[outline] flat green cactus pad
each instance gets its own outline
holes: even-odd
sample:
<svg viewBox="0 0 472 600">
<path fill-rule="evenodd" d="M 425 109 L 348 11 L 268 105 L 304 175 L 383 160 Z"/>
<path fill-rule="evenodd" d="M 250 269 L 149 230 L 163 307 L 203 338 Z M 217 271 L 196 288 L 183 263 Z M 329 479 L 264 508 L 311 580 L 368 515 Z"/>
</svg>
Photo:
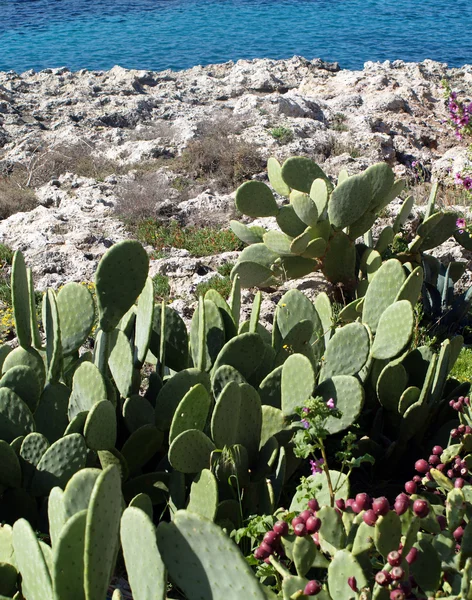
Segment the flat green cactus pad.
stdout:
<svg viewBox="0 0 472 600">
<path fill-rule="evenodd" d="M 145 425 L 134 431 L 126 441 L 121 449 L 121 453 L 127 463 L 130 475 L 136 474 L 157 452 L 161 447 L 163 440 L 163 433 L 153 425 Z"/>
<path fill-rule="evenodd" d="M 271 190 L 264 182 L 253 180 L 244 183 L 237 189 L 236 194 L 235 201 L 237 209 L 242 213 L 255 218 L 273 216 L 277 215 L 279 209 Z"/>
<path fill-rule="evenodd" d="M 124 332 L 120 331 L 119 329 L 115 329 L 110 335 L 109 341 L 111 350 L 109 355 L 108 364 L 117 388 L 121 396 L 125 398 L 129 396 L 133 390 L 133 350 L 129 341 Z"/>
<path fill-rule="evenodd" d="M 333 398 L 336 407 L 342 413 L 340 418 L 330 417 L 326 420 L 325 427 L 327 431 L 332 434 L 340 432 L 349 427 L 355 422 L 361 411 L 364 403 L 364 389 L 358 379 L 349 375 L 337 375 L 322 382 L 315 390 L 314 395 L 322 397 L 325 402 Z"/>
<path fill-rule="evenodd" d="M 123 316 L 135 302 L 144 287 L 148 273 L 149 261 L 147 254 L 139 242 L 131 240 L 125 240 L 111 247 L 102 258 L 98 266 L 95 277 L 97 301 L 99 312 L 99 326 L 105 332 L 110 332 L 116 327 Z"/>
<path fill-rule="evenodd" d="M 38 351 L 33 348 L 28 348 L 18 347 L 7 354 L 3 363 L 2 370 L 2 374 L 4 374 L 11 368 L 15 366 L 22 365 L 27 366 L 33 369 L 40 383 L 40 387 L 43 388 L 45 384 L 46 376 L 44 363 L 42 358 Z"/>
<path fill-rule="evenodd" d="M 284 233 L 292 238 L 295 238 L 303 233 L 306 228 L 306 224 L 298 217 L 293 206 L 291 205 L 283 205 L 280 209 L 276 219 L 277 223 L 282 231 Z"/>
<path fill-rule="evenodd" d="M 197 429 L 203 431 L 210 411 L 211 399 L 209 393 L 202 384 L 198 384 L 190 389 L 179 404 L 174 414 L 169 434 L 169 443 L 171 443 L 179 434 L 188 429 Z"/>
<path fill-rule="evenodd" d="M 53 555 L 53 562 L 52 575 L 54 584 L 55 600 L 85 600 L 84 583 L 84 564 L 85 532 L 87 515 L 87 511 L 84 510 L 73 515 L 65 524 L 55 544 Z"/>
<path fill-rule="evenodd" d="M 115 447 L 117 432 L 117 425 L 115 408 L 111 402 L 107 400 L 102 400 L 94 405 L 88 413 L 84 428 L 84 437 L 88 447 L 92 450 L 96 451 L 101 450 L 110 450 Z"/>
<path fill-rule="evenodd" d="M 94 323 L 95 315 L 95 306 L 92 294 L 86 286 L 74 282 L 70 282 L 60 289 L 57 295 L 57 305 L 59 316 L 61 331 L 61 337 L 62 351 L 64 355 L 72 354 L 80 348 L 87 338 L 91 331 Z"/>
<path fill-rule="evenodd" d="M 413 332 L 414 316 L 412 305 L 408 300 L 401 300 L 387 307 L 378 322 L 377 331 L 372 348 L 372 356 L 377 359 L 390 359 L 396 356 L 405 348 L 409 341 Z"/>
<path fill-rule="evenodd" d="M 308 194 L 310 192 L 313 181 L 319 178 L 323 179 L 331 186 L 328 178 L 321 168 L 313 161 L 311 159 L 303 157 L 290 157 L 282 164 L 282 177 L 285 183 L 291 188 Z"/>
<path fill-rule="evenodd" d="M 352 176 L 336 187 L 332 193 L 328 203 L 328 214 L 330 222 L 333 226 L 341 229 L 349 226 L 361 218 L 368 209 L 371 203 L 371 188 L 369 182 L 365 176 L 362 174 Z"/>
<path fill-rule="evenodd" d="M 164 333 L 165 341 L 165 361 L 167 366 L 174 371 L 180 371 L 188 367 L 189 347 L 187 329 L 185 324 L 178 312 L 167 306 L 165 308 L 165 329 Z M 152 331 L 150 342 L 150 349 L 155 356 L 159 356 L 160 346 L 162 311 L 158 308 L 154 310 Z"/>
<path fill-rule="evenodd" d="M 329 592 L 332 598 L 336 598 L 336 600 L 350 600 L 353 596 L 353 592 L 348 583 L 348 578 L 355 577 L 358 589 L 368 586 L 368 581 L 360 564 L 348 550 L 341 549 L 336 552 L 328 568 L 328 582 Z"/>
<path fill-rule="evenodd" d="M 23 365 L 19 365 L 10 368 L 3 376 L 0 381 L 0 388 L 5 387 L 10 389 L 18 395 L 28 406 L 32 413 L 36 410 L 41 394 L 41 386 L 35 371 L 30 367 Z"/>
<path fill-rule="evenodd" d="M 218 485 L 215 477 L 209 469 L 203 469 L 195 478 L 191 486 L 189 501 L 187 508 L 188 511 L 198 514 L 212 521 L 214 520 L 217 512 L 218 504 Z"/>
<path fill-rule="evenodd" d="M 266 230 L 263 228 L 249 227 L 238 221 L 232 220 L 230 222 L 230 227 L 233 232 L 240 240 L 249 245 L 262 242 L 262 237 Z"/>
<path fill-rule="evenodd" d="M 20 251 L 16 251 L 13 258 L 12 264 L 11 287 L 12 300 L 16 331 L 19 343 L 23 348 L 28 349 L 31 345 L 32 338 L 31 333 L 30 300 L 26 267 L 23 255 Z"/>
<path fill-rule="evenodd" d="M 139 395 L 133 395 L 126 399 L 123 405 L 123 417 L 129 432 L 131 433 L 140 427 L 148 424 L 155 425 L 155 410 L 151 403 L 145 398 Z"/>
<path fill-rule="evenodd" d="M 300 354 L 295 354 L 290 356 L 285 362 L 282 369 L 281 387 L 282 399 L 282 412 L 286 416 L 295 414 L 295 409 L 304 406 L 306 401 L 312 396 L 315 384 L 315 374 L 310 361 L 304 356 Z"/>
<path fill-rule="evenodd" d="M 19 460 L 16 453 L 10 445 L 5 440 L 0 440 L 0 463 L 2 466 L 0 472 L 0 486 L 15 488 L 21 487 L 22 474 Z"/>
<path fill-rule="evenodd" d="M 9 443 L 19 436 L 26 435 L 35 430 L 35 425 L 33 416 L 27 405 L 22 401 L 20 397 L 8 388 L 0 388 L 0 438 Z"/>
<path fill-rule="evenodd" d="M 198 430 L 186 430 L 177 436 L 172 443 L 169 449 L 168 456 L 170 464 L 177 470 L 183 473 L 196 473 L 205 468 L 209 468 L 210 464 L 210 456 L 212 451 L 216 449 L 215 444 L 202 432 Z"/>
<path fill-rule="evenodd" d="M 366 292 L 363 308 L 362 317 L 362 321 L 368 325 L 374 334 L 375 333 L 381 316 L 387 307 L 391 305 L 402 287 L 406 277 L 403 267 L 399 261 L 395 259 L 390 259 L 383 263 L 381 267 L 376 272 Z"/>
<path fill-rule="evenodd" d="M 229 600 L 266 600 L 264 591 L 237 547 L 218 526 L 199 515 L 186 511 L 177 511 L 173 523 L 161 523 L 158 528 L 157 536 L 159 549 L 171 577 L 183 591 L 189 600 L 219 598 Z"/>
<path fill-rule="evenodd" d="M 282 177 L 281 166 L 277 159 L 273 157 L 269 157 L 267 164 L 267 169 L 268 173 L 269 181 L 274 190 L 279 194 L 283 196 L 289 196 L 290 192 L 290 188 L 284 181 Z"/>
<path fill-rule="evenodd" d="M 80 412 L 89 411 L 95 403 L 107 399 L 107 392 L 104 380 L 99 370 L 93 363 L 87 362 L 82 362 L 76 370 L 73 377 L 72 392 L 69 401 L 69 406 L 68 413 L 71 420 Z"/>
<path fill-rule="evenodd" d="M 68 482 L 64 489 L 62 501 L 65 521 L 69 519 L 74 515 L 84 510 L 88 509 L 93 489 L 98 477 L 102 471 L 95 468 L 85 468 L 74 474 Z"/>
<path fill-rule="evenodd" d="M 134 597 L 139 600 L 164 600 L 166 596 L 167 581 L 165 569 L 157 544 L 156 530 L 152 521 L 140 508 L 130 507 L 124 511 L 121 520 L 121 539 L 124 557 L 130 584 Z"/>
<path fill-rule="evenodd" d="M 366 363 L 370 350 L 370 340 L 368 332 L 365 326 L 361 323 L 355 322 L 338 329 L 330 340 L 326 348 L 325 355 L 325 360 L 322 371 L 324 380 L 335 375 L 354 375 L 358 373 Z"/>
</svg>

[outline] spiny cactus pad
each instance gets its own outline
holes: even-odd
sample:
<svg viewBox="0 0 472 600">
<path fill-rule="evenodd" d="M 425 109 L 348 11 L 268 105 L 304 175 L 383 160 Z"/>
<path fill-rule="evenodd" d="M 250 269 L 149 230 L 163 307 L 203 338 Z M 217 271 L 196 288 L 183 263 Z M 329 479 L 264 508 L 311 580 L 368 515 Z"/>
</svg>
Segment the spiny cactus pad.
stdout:
<svg viewBox="0 0 472 600">
<path fill-rule="evenodd" d="M 211 452 L 216 448 L 214 443 L 202 432 L 198 430 L 186 430 L 177 436 L 172 443 L 169 449 L 168 456 L 170 464 L 177 470 L 183 473 L 196 473 L 205 468 L 209 468 Z"/>
<path fill-rule="evenodd" d="M 0 381 L 0 388 L 6 387 L 16 393 L 27 405 L 33 413 L 36 409 L 41 395 L 41 389 L 39 380 L 35 372 L 31 367 L 23 365 L 19 365 L 10 368 L 3 376 Z"/>
<path fill-rule="evenodd" d="M 19 436 L 26 435 L 35 430 L 35 425 L 33 416 L 27 405 L 22 401 L 20 397 L 8 388 L 0 388 L 0 438 L 9 443 Z"/>
<path fill-rule="evenodd" d="M 394 301 L 404 282 L 406 277 L 403 267 L 399 261 L 395 259 L 390 259 L 382 264 L 373 278 L 367 290 L 363 307 L 362 317 L 362 321 L 369 326 L 373 333 L 376 332 L 380 317 L 384 312 Z"/>
<path fill-rule="evenodd" d="M 54 600 L 85 600 L 84 585 L 84 564 L 85 532 L 87 515 L 87 511 L 84 510 L 73 515 L 65 524 L 55 544 L 53 552 L 53 563 L 52 574 L 55 594 Z"/>
<path fill-rule="evenodd" d="M 173 523 L 161 523 L 157 531 L 158 546 L 170 575 L 190 600 L 196 600 L 200 598 L 225 598 L 225 600 L 238 600 L 243 597 L 249 600 L 266 600 L 265 593 L 237 547 L 218 526 L 201 516 L 185 511 L 177 511 Z"/>
<path fill-rule="evenodd" d="M 202 384 L 198 384 L 190 389 L 181 401 L 175 411 L 169 434 L 169 443 L 171 443 L 179 434 L 188 429 L 197 429 L 203 431 L 209 414 L 211 401 L 209 393 Z"/>
<path fill-rule="evenodd" d="M 129 507 L 124 512 L 121 519 L 121 539 L 126 567 L 133 596 L 137 600 L 164 600 L 166 596 L 167 581 L 165 569 L 157 544 L 156 530 L 151 519 L 139 508 Z"/>
<path fill-rule="evenodd" d="M 279 209 L 271 190 L 265 183 L 254 180 L 243 183 L 237 190 L 235 200 L 238 210 L 242 213 L 255 218 L 273 216 L 277 215 Z"/>
<path fill-rule="evenodd" d="M 15 323 L 16 331 L 20 346 L 26 349 L 30 347 L 32 339 L 31 332 L 30 306 L 27 273 L 26 267 L 23 255 L 20 251 L 16 251 L 13 258 L 12 265 L 11 288 L 12 300 Z"/>
<path fill-rule="evenodd" d="M 399 354 L 405 347 L 408 343 L 413 332 L 414 316 L 412 305 L 408 300 L 401 300 L 388 306 L 378 321 L 377 330 L 372 349 L 372 356 L 377 359 L 390 359 Z"/>
<path fill-rule="evenodd" d="M 95 314 L 95 307 L 93 298 L 91 293 L 86 286 L 74 282 L 70 282 L 60 289 L 57 295 L 57 305 L 61 329 L 61 337 L 62 351 L 64 355 L 68 355 L 78 350 L 85 341 L 90 333 L 94 324 Z"/>
<path fill-rule="evenodd" d="M 337 375 L 355 375 L 361 370 L 366 361 L 370 351 L 370 339 L 366 328 L 363 324 L 356 322 L 347 325 L 337 330 L 327 345 L 325 353 L 325 360 L 322 371 L 324 379 Z"/>
<path fill-rule="evenodd" d="M 99 326 L 105 332 L 110 332 L 117 326 L 121 318 L 135 302 L 144 287 L 148 273 L 149 261 L 147 254 L 139 242 L 131 240 L 125 240 L 111 247 L 102 258 L 98 266 L 95 277 L 97 301 L 99 312 Z"/>
<path fill-rule="evenodd" d="M 111 402 L 107 400 L 102 400 L 94 405 L 88 413 L 84 428 L 84 437 L 88 448 L 95 451 L 102 450 L 110 450 L 115 447 L 117 434 L 117 425 L 115 408 Z"/>
<path fill-rule="evenodd" d="M 349 375 L 337 375 L 324 381 L 315 389 L 315 396 L 321 396 L 326 403 L 331 398 L 334 400 L 335 406 L 342 413 L 340 418 L 328 417 L 325 423 L 325 429 L 331 434 L 337 433 L 349 427 L 355 422 L 361 411 L 364 403 L 364 389 L 358 379 Z"/>
<path fill-rule="evenodd" d="M 209 469 L 203 469 L 195 478 L 191 485 L 189 501 L 187 508 L 188 511 L 201 515 L 211 521 L 215 519 L 218 506 L 218 485 L 215 477 Z"/>
<path fill-rule="evenodd" d="M 332 193 L 328 203 L 328 214 L 331 224 L 336 227 L 342 229 L 354 223 L 363 216 L 371 203 L 371 188 L 369 182 L 364 174 L 351 176 L 342 183 L 337 186 Z"/>
<path fill-rule="evenodd" d="M 312 396 L 315 383 L 315 374 L 310 362 L 305 356 L 298 354 L 294 354 L 287 359 L 284 364 L 282 370 L 281 388 L 282 398 L 282 411 L 285 416 L 294 415 L 296 408 L 304 406 L 304 403 Z"/>
</svg>

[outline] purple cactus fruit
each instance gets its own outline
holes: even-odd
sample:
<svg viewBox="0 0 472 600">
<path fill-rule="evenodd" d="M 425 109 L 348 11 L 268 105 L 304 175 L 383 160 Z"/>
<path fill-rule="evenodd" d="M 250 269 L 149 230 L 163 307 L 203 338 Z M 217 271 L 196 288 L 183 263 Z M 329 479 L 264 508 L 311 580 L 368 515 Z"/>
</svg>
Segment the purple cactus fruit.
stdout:
<svg viewBox="0 0 472 600">
<path fill-rule="evenodd" d="M 428 502 L 424 500 L 419 499 L 414 501 L 413 506 L 413 510 L 414 514 L 420 518 L 424 518 L 428 515 L 430 510 Z"/>
<path fill-rule="evenodd" d="M 445 470 L 446 466 L 445 464 L 441 463 L 439 463 L 436 467 L 437 470 L 441 472 L 443 472 Z"/>
<path fill-rule="evenodd" d="M 307 519 L 305 526 L 306 524 L 306 529 L 309 534 L 313 534 L 320 530 L 321 524 L 321 520 L 316 517 L 312 516 Z"/>
<path fill-rule="evenodd" d="M 435 445 L 432 449 L 432 454 L 439 456 L 443 453 L 443 449 L 441 446 L 437 445 Z"/>
<path fill-rule="evenodd" d="M 370 510 L 365 511 L 362 516 L 363 520 L 366 524 L 370 526 L 374 526 L 378 518 L 376 514 L 373 509 L 368 509 Z"/>
<path fill-rule="evenodd" d="M 472 427 L 471 427 L 467 425 L 466 424 L 465 430 L 465 434 L 471 434 L 472 432 Z"/>
<path fill-rule="evenodd" d="M 315 499 L 310 499 L 308 502 L 308 507 L 313 511 L 318 511 L 320 507 L 318 501 Z"/>
<path fill-rule="evenodd" d="M 358 590 L 357 587 L 357 582 L 355 577 L 349 577 L 348 580 L 348 584 L 351 589 L 355 592 L 359 591 Z"/>
<path fill-rule="evenodd" d="M 459 433 L 458 429 L 452 429 L 450 433 L 451 438 L 455 439 L 459 437 L 460 437 L 460 431 Z"/>
<path fill-rule="evenodd" d="M 409 507 L 410 503 L 409 497 L 405 494 L 400 494 L 396 499 L 394 505 L 394 509 L 396 513 L 400 516 L 406 512 L 407 512 Z"/>
<path fill-rule="evenodd" d="M 441 462 L 439 456 L 433 454 L 429 456 L 428 462 L 430 465 L 435 467 Z"/>
<path fill-rule="evenodd" d="M 280 536 L 285 536 L 289 533 L 289 528 L 288 524 L 284 521 L 280 520 L 275 523 L 273 527 L 273 531 Z"/>
<path fill-rule="evenodd" d="M 409 565 L 413 564 L 416 560 L 418 555 L 418 551 L 417 548 L 413 547 L 412 547 L 406 556 L 406 560 Z"/>
<path fill-rule="evenodd" d="M 276 545 L 280 538 L 280 537 L 277 533 L 272 530 L 266 533 L 263 538 L 263 542 L 264 542 L 269 545 L 272 546 Z"/>
<path fill-rule="evenodd" d="M 460 488 L 464 487 L 465 483 L 466 483 L 464 479 L 462 478 L 456 478 L 454 482 L 454 487 L 456 488 Z"/>
<path fill-rule="evenodd" d="M 351 505 L 351 507 L 352 511 L 356 514 L 358 514 L 363 511 L 362 510 L 357 503 L 357 502 L 354 501 Z"/>
<path fill-rule="evenodd" d="M 457 428 L 459 434 L 464 435 L 466 432 L 466 426 L 464 424 L 460 424 Z"/>
<path fill-rule="evenodd" d="M 405 600 L 406 597 L 404 593 L 401 589 L 402 588 L 398 588 L 391 591 L 389 596 L 390 600 Z"/>
<path fill-rule="evenodd" d="M 311 535 L 313 536 L 311 536 L 314 542 L 318 549 L 320 547 L 319 534 L 318 532 L 315 533 Z"/>
<path fill-rule="evenodd" d="M 454 530 L 453 535 L 454 538 L 456 542 L 460 542 L 462 539 L 464 534 L 464 530 L 462 526 L 460 526 Z"/>
<path fill-rule="evenodd" d="M 273 549 L 271 546 L 264 542 L 262 542 L 259 547 L 255 550 L 254 555 L 257 560 L 263 560 L 267 558 L 273 553 Z"/>
<path fill-rule="evenodd" d="M 301 522 L 302 523 L 299 523 L 294 526 L 294 534 L 299 537 L 302 537 L 306 535 L 307 533 L 307 531 L 305 523 Z"/>
<path fill-rule="evenodd" d="M 415 469 L 418 473 L 425 474 L 429 471 L 430 467 L 427 461 L 423 459 L 420 459 L 415 462 Z"/>
<path fill-rule="evenodd" d="M 301 512 L 300 512 L 298 516 L 300 518 L 305 522 L 307 521 L 307 519 L 313 515 L 313 512 L 310 510 L 305 510 Z"/>
<path fill-rule="evenodd" d="M 387 560 L 389 564 L 393 567 L 398 566 L 401 564 L 401 555 L 398 551 L 394 550 L 387 555 Z"/>
<path fill-rule="evenodd" d="M 345 503 L 344 499 L 339 499 L 335 501 L 336 506 L 339 510 L 344 511 L 346 506 L 345 507 Z"/>
<path fill-rule="evenodd" d="M 293 528 L 295 529 L 295 527 L 299 524 L 303 524 L 305 523 L 304 519 L 299 516 L 298 516 L 294 518 L 293 518 L 291 522 Z"/>
<path fill-rule="evenodd" d="M 351 498 L 350 498 L 345 501 L 345 509 L 352 508 L 352 506 L 355 502 L 355 500 Z"/>
<path fill-rule="evenodd" d="M 306 585 L 303 592 L 303 595 L 308 596 L 313 596 L 319 594 L 322 588 L 322 586 L 320 582 L 316 580 L 310 580 Z"/>
<path fill-rule="evenodd" d="M 445 530 L 447 527 L 447 521 L 446 517 L 442 515 L 438 515 L 436 518 L 437 521 L 440 527 L 441 531 Z"/>
<path fill-rule="evenodd" d="M 420 484 L 422 482 L 422 478 L 418 475 L 414 475 L 412 479 L 415 483 Z"/>
<path fill-rule="evenodd" d="M 356 495 L 355 502 L 358 506 L 360 510 L 361 511 L 370 509 L 372 504 L 372 501 L 368 494 L 364 493 L 360 493 Z"/>
<path fill-rule="evenodd" d="M 413 481 L 407 481 L 405 484 L 405 489 L 406 493 L 411 494 L 415 494 L 417 490 L 417 484 Z"/>
<path fill-rule="evenodd" d="M 372 504 L 372 508 L 374 512 L 377 516 L 384 516 L 389 512 L 390 508 L 389 502 L 388 501 L 386 497 L 381 497 L 374 499 L 374 500 Z"/>
<path fill-rule="evenodd" d="M 447 475 L 451 480 L 455 475 L 454 470 L 450 469 L 447 471 Z"/>
<path fill-rule="evenodd" d="M 404 571 L 402 567 L 400 566 L 394 566 L 391 570 L 390 575 L 391 573 L 392 580 L 397 581 L 401 580 L 404 576 Z"/>
<path fill-rule="evenodd" d="M 389 585 L 391 581 L 391 577 L 389 572 L 383 570 L 378 572 L 375 576 L 375 580 L 378 585 L 382 587 L 385 587 Z"/>
</svg>

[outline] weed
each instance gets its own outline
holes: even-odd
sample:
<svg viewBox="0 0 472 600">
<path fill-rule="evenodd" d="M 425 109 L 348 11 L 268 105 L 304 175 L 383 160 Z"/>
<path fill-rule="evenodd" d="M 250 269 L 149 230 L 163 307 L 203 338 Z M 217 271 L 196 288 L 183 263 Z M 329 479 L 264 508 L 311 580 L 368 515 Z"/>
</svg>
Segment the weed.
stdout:
<svg viewBox="0 0 472 600">
<path fill-rule="evenodd" d="M 335 114 L 333 118 L 330 122 L 330 128 L 336 131 L 341 132 L 348 131 L 349 129 L 345 123 L 347 119 L 346 115 L 342 113 L 339 112 Z"/>
<path fill-rule="evenodd" d="M 234 266 L 234 263 L 224 263 L 217 267 L 218 272 L 221 276 L 225 277 L 229 277 L 230 274 Z"/>
<path fill-rule="evenodd" d="M 196 297 L 204 296 L 208 290 L 213 289 L 217 291 L 223 298 L 228 298 L 231 292 L 232 286 L 232 282 L 230 278 L 226 277 L 215 276 L 210 279 L 197 285 L 195 292 Z"/>
<path fill-rule="evenodd" d="M 134 178 L 121 185 L 118 191 L 115 209 L 116 214 L 126 222 L 129 226 L 133 227 L 144 220 L 148 220 L 155 216 L 158 205 L 169 197 L 170 193 L 170 187 L 166 177 L 161 172 L 156 171 L 152 172 L 141 172 L 136 174 Z"/>
<path fill-rule="evenodd" d="M 450 376 L 456 379 L 461 382 L 468 382 L 472 380 L 472 349 L 470 348 L 464 347 L 461 351 L 457 360 L 450 374 Z"/>
<path fill-rule="evenodd" d="M 362 152 L 351 142 L 346 142 L 334 136 L 333 137 L 330 145 L 329 152 L 329 156 L 338 156 L 347 153 L 353 158 L 358 158 L 362 156 Z"/>
<path fill-rule="evenodd" d="M 182 154 L 180 161 L 181 170 L 188 176 L 198 181 L 205 181 L 212 180 L 217 190 L 232 190 L 248 178 L 261 170 L 264 164 L 261 155 L 255 147 L 240 139 L 237 134 L 237 124 L 230 119 L 220 119 L 215 121 L 205 122 L 199 125 L 202 132 L 198 138 L 190 142 Z"/>
<path fill-rule="evenodd" d="M 169 280 L 168 276 L 160 274 L 156 274 L 153 278 L 154 295 L 156 300 L 168 300 L 170 295 L 170 287 Z"/>
<path fill-rule="evenodd" d="M 166 248 L 174 248 L 187 249 L 193 257 L 208 256 L 241 249 L 243 243 L 229 230 L 222 230 L 218 228 L 193 226 L 184 228 L 176 221 L 171 221 L 165 225 L 154 219 L 147 219 L 138 223 L 135 229 L 135 233 L 138 240 L 145 244 L 151 245 L 155 250 L 160 251 Z"/>
<path fill-rule="evenodd" d="M 282 126 L 274 128 L 269 131 L 272 137 L 278 141 L 280 145 L 284 145 L 289 143 L 293 141 L 294 135 L 293 131 L 289 128 Z"/>
<path fill-rule="evenodd" d="M 0 221 L 18 212 L 26 212 L 34 209 L 37 205 L 34 191 L 26 186 L 20 177 L 16 173 L 4 177 L 0 176 Z"/>
<path fill-rule="evenodd" d="M 13 260 L 14 252 L 12 249 L 4 244 L 0 243 L 0 266 L 7 264 L 7 265 L 11 265 Z"/>
</svg>

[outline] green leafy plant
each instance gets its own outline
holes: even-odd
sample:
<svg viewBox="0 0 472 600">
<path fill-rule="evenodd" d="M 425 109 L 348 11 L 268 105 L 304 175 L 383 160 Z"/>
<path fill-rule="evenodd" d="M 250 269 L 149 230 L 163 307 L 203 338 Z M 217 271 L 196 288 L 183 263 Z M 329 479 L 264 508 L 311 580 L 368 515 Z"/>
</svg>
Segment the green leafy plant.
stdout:
<svg viewBox="0 0 472 600">
<path fill-rule="evenodd" d="M 287 127 L 283 126 L 280 126 L 270 129 L 270 135 L 280 143 L 278 144 L 284 145 L 289 143 L 294 140 L 294 135 L 293 130 Z"/>
</svg>

